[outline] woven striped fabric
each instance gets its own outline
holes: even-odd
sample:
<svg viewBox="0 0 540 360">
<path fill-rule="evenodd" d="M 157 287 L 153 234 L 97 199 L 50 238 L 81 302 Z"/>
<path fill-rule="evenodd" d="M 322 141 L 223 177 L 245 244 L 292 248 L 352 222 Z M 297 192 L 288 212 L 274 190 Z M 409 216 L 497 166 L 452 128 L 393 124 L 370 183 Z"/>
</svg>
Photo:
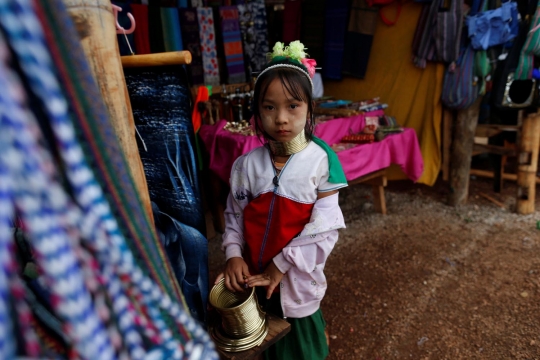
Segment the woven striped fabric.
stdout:
<svg viewBox="0 0 540 360">
<path fill-rule="evenodd" d="M 183 301 L 179 288 L 155 231 L 143 208 L 108 116 L 108 114 L 87 62 L 79 40 L 76 36 L 77 32 L 61 0 L 36 1 L 36 7 L 45 32 L 45 40 L 52 56 L 52 60 L 58 70 L 61 84 L 73 109 L 73 119 L 76 123 L 76 135 L 81 144 L 86 144 L 83 150 L 86 158 L 96 170 L 96 179 L 107 194 L 112 205 L 111 209 L 129 246 L 141 268 L 148 269 L 148 273 L 172 298 Z"/>
<path fill-rule="evenodd" d="M 228 84 L 242 83 L 246 81 L 244 62 L 244 57 L 242 47 L 238 10 L 236 6 L 223 6 L 219 8 L 220 15 L 224 50 L 228 73 Z"/>
<path fill-rule="evenodd" d="M 114 359 L 119 356 L 140 359 L 151 357 L 173 359 L 218 359 L 208 335 L 184 310 L 184 305 L 164 292 L 164 283 L 161 288 L 138 265 L 111 207 L 116 202 L 105 197 L 104 189 L 110 190 L 98 182 L 91 164 L 112 165 L 103 160 L 107 151 L 93 153 L 82 147 L 76 134 L 85 133 L 73 125 L 88 127 L 97 119 L 71 117 L 71 112 L 80 115 L 82 99 L 96 93 L 95 83 L 83 77 L 91 93 L 69 92 L 70 100 L 78 99 L 72 112 L 55 73 L 67 73 L 66 58 L 54 52 L 56 62 L 66 67 L 55 68 L 44 42 L 42 28 L 29 1 L 13 0 L 0 3 L 0 24 L 7 40 L 0 39 L 0 86 L 4 89 L 0 94 L 1 116 L 0 129 L 0 262 L 0 314 L 2 330 L 0 334 L 0 354 L 3 359 L 11 359 L 13 352 L 9 317 L 6 312 L 8 265 L 3 257 L 10 235 L 6 229 L 16 206 L 29 233 L 44 279 L 52 294 L 51 303 L 55 312 L 65 321 L 65 327 L 75 352 L 72 356 L 90 359 Z M 65 176 L 61 177 L 53 156 L 42 146 L 41 130 L 25 99 L 26 87 L 43 110 L 40 121 L 50 127 Z M 51 1 L 45 8 L 63 15 L 65 23 L 71 24 L 61 1 Z M 22 73 L 16 73 L 8 67 L 6 42 L 13 51 Z M 127 172 L 123 157 L 117 156 L 116 170 Z M 172 277 L 159 278 L 159 271 L 165 263 L 151 273 L 157 280 L 173 282 Z M 141 207 L 126 208 L 128 204 L 119 204 L 136 217 Z M 119 178 L 125 188 L 134 189 L 132 182 Z M 40 2 L 37 7 L 42 19 L 47 19 Z M 102 123 L 103 131 L 112 133 L 112 128 Z M 82 54 L 80 47 L 75 46 L 70 52 Z M 84 76 L 90 74 L 83 58 Z M 113 341 L 116 333 L 123 337 L 121 342 Z M 142 340 L 149 334 L 157 334 L 147 342 Z M 59 36 L 55 41 L 60 45 L 66 45 Z M 146 265 L 157 266 L 150 261 L 141 262 Z M 150 245 L 135 243 L 135 248 Z M 90 139 L 89 147 L 98 145 Z M 106 307 L 105 298 L 112 306 Z M 72 27 L 70 35 L 77 34 Z M 116 175 L 109 173 L 107 180 Z M 89 112 L 84 117 L 96 114 Z"/>
</svg>

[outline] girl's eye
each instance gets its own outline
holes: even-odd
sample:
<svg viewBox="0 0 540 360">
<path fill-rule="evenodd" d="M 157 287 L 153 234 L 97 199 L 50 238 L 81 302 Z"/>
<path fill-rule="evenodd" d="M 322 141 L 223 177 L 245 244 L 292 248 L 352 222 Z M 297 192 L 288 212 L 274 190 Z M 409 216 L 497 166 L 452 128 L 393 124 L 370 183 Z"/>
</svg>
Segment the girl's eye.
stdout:
<svg viewBox="0 0 540 360">
<path fill-rule="evenodd" d="M 291 104 L 290 107 L 291 109 L 295 109 L 300 105 L 295 104 Z"/>
<path fill-rule="evenodd" d="M 274 107 L 270 105 L 266 105 L 262 107 L 264 108 L 262 109 L 269 111 L 274 109 Z"/>
</svg>

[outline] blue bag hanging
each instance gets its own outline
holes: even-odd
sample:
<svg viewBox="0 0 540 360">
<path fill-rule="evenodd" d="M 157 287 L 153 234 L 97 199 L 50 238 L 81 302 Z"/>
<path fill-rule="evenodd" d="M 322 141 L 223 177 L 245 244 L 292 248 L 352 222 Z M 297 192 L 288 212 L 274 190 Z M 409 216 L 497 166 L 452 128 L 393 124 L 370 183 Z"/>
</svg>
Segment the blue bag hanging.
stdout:
<svg viewBox="0 0 540 360">
<path fill-rule="evenodd" d="M 485 50 L 492 46 L 501 45 L 513 39 L 517 36 L 519 29 L 519 24 L 517 2 L 509 1 L 504 3 L 497 9 L 483 11 L 476 14 L 468 16 L 466 21 L 468 28 L 468 32 L 472 45 L 474 49 L 481 49 Z"/>
</svg>

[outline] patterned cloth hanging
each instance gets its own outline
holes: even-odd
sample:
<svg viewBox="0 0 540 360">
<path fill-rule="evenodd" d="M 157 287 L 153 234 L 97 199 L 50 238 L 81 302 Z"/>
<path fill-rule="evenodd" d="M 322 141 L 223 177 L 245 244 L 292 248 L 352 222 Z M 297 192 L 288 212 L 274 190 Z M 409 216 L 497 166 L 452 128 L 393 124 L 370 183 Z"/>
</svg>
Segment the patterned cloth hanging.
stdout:
<svg viewBox="0 0 540 360">
<path fill-rule="evenodd" d="M 212 8 L 206 7 L 198 7 L 197 12 L 199 27 L 199 34 L 201 42 L 201 49 L 203 62 L 204 80 L 205 85 L 219 85 L 220 80 L 215 39 L 214 22 Z"/>
<path fill-rule="evenodd" d="M 199 27 L 196 9 L 182 8 L 179 11 L 180 21 L 182 37 L 185 49 L 191 52 L 192 56 L 192 61 L 188 69 L 190 76 L 190 81 L 192 85 L 200 85 L 204 83 L 203 66 L 203 61 L 201 51 L 201 43 L 199 35 Z"/>
<path fill-rule="evenodd" d="M 66 75 L 75 66 L 63 62 L 71 56 L 57 50 L 73 45 L 56 39 L 58 47 L 51 52 L 56 62 L 65 66 L 55 69 L 43 37 L 43 28 L 34 14 L 34 7 L 46 26 L 53 26 L 48 20 L 53 12 L 72 28 L 64 34 L 74 40 L 76 32 L 60 0 L 32 3 L 24 0 L 0 2 L 0 26 L 6 38 L 0 38 L 0 107 L 4 110 L 0 114 L 0 281 L 0 325 L 0 355 L 1 359 L 13 359 L 15 351 L 7 308 L 9 297 L 7 282 L 13 271 L 6 260 L 9 256 L 10 224 L 17 211 L 29 235 L 43 279 L 51 293 L 51 305 L 63 321 L 71 345 L 70 358 L 101 359 L 131 358 L 142 359 L 148 356 L 176 359 L 218 359 L 208 336 L 184 310 L 184 306 L 166 293 L 136 264 L 136 258 L 145 254 L 133 254 L 119 226 L 132 224 L 116 219 L 111 209 L 116 207 L 114 195 L 105 198 L 104 189 L 115 189 L 98 183 L 96 176 L 104 162 L 96 154 L 107 156 L 107 151 L 88 151 L 99 143 L 92 140 L 81 146 L 77 136 L 89 130 L 82 128 L 107 125 L 94 123 L 93 112 L 81 113 L 81 103 L 96 105 L 103 110 L 104 106 L 99 97 L 82 100 L 97 92 L 85 60 L 75 65 L 84 69 L 85 90 L 95 88 L 88 93 L 82 92 L 77 81 L 72 84 L 68 103 L 56 74 Z M 21 70 L 10 69 L 8 44 Z M 114 168 L 127 173 L 126 165 L 119 156 Z M 174 282 L 171 277 L 160 279 L 160 269 L 149 270 L 160 281 Z M 47 129 L 54 142 L 47 143 L 43 138 L 42 129 Z M 80 45 L 70 49 L 69 53 L 83 54 Z M 134 189 L 129 177 L 121 185 Z M 116 175 L 109 173 L 104 175 L 110 183 Z M 136 214 L 141 208 L 134 206 L 130 210 Z M 113 133 L 110 125 L 101 131 Z M 33 112 L 34 106 L 39 116 L 39 124 Z M 55 147 L 52 153 L 44 144 Z M 27 96 L 33 100 L 31 110 Z M 97 171 L 88 166 L 97 164 Z M 163 290 L 170 288 L 162 283 Z"/>
<path fill-rule="evenodd" d="M 221 27 L 222 31 L 224 51 L 228 74 L 228 83 L 231 84 L 242 83 L 246 81 L 244 63 L 241 37 L 238 13 L 237 6 L 221 6 L 219 9 Z"/>
</svg>

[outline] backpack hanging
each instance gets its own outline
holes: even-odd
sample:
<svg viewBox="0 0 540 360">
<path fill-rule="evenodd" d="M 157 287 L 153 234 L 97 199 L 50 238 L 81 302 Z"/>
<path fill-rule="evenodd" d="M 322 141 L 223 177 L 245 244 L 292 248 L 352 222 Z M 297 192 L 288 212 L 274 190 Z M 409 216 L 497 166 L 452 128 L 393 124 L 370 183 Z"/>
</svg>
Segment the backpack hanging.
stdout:
<svg viewBox="0 0 540 360">
<path fill-rule="evenodd" d="M 442 103 L 448 108 L 458 110 L 467 108 L 474 103 L 478 96 L 478 82 L 474 79 L 475 59 L 475 52 L 470 44 L 461 49 L 462 50 L 457 61 L 449 66 L 444 78 L 441 99 Z"/>
</svg>

